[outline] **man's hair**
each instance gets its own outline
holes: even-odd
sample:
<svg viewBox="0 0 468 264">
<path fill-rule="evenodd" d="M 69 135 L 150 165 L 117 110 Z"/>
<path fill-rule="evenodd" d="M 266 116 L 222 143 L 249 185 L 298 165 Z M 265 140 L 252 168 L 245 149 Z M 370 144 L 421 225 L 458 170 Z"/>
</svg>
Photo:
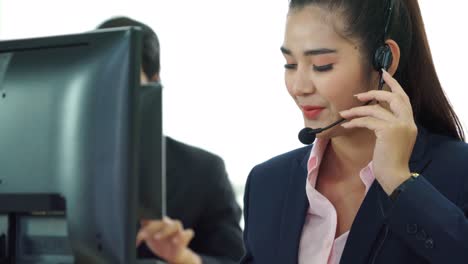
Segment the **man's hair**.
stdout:
<svg viewBox="0 0 468 264">
<path fill-rule="evenodd" d="M 119 27 L 132 26 L 140 27 L 142 31 L 143 36 L 142 41 L 142 65 L 143 71 L 148 79 L 152 79 L 155 75 L 160 73 L 160 49 L 159 42 L 158 38 L 156 34 L 150 27 L 145 24 L 135 20 L 128 17 L 115 17 L 104 21 L 100 26 L 99 24 L 98 29 Z"/>
</svg>

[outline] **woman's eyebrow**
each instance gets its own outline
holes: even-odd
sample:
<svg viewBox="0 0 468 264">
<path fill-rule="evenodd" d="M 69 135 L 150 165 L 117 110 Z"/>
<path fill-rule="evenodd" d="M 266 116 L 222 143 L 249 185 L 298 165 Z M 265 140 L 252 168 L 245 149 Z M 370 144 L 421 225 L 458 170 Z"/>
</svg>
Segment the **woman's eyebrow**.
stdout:
<svg viewBox="0 0 468 264">
<path fill-rule="evenodd" d="M 338 51 L 334 49 L 322 48 L 318 48 L 320 49 L 316 49 L 306 50 L 303 52 L 304 56 L 310 56 L 321 55 L 326 54 L 335 53 Z M 282 53 L 288 55 L 292 55 L 292 52 L 288 49 L 284 47 L 281 47 L 280 49 Z"/>
</svg>

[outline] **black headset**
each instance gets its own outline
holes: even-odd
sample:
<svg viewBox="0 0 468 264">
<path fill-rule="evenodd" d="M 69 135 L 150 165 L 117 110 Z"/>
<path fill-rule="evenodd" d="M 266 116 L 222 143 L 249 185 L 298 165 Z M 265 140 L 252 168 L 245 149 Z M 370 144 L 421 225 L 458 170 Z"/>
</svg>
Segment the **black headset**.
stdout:
<svg viewBox="0 0 468 264">
<path fill-rule="evenodd" d="M 373 63 L 374 69 L 380 72 L 381 72 L 381 68 L 382 69 L 389 70 L 387 69 L 391 66 L 393 59 L 393 57 L 392 52 L 389 46 L 389 45 L 384 43 L 383 45 L 377 48 L 374 54 Z M 386 38 L 388 33 L 388 29 L 391 19 L 393 11 L 393 0 L 389 0 L 389 3 L 388 14 L 385 26 L 384 33 L 384 38 L 383 42 L 385 42 L 385 38 Z M 381 77 L 379 86 L 379 90 L 381 90 L 384 82 L 382 76 Z"/>
</svg>

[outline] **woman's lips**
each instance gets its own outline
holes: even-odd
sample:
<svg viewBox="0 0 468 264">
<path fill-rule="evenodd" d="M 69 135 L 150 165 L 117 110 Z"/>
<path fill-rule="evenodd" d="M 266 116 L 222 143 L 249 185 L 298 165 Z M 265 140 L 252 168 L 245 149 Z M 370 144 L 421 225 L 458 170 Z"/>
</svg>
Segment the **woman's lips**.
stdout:
<svg viewBox="0 0 468 264">
<path fill-rule="evenodd" d="M 301 106 L 301 108 L 305 117 L 308 119 L 312 120 L 316 119 L 321 112 L 324 108 L 325 107 L 313 106 Z"/>
</svg>

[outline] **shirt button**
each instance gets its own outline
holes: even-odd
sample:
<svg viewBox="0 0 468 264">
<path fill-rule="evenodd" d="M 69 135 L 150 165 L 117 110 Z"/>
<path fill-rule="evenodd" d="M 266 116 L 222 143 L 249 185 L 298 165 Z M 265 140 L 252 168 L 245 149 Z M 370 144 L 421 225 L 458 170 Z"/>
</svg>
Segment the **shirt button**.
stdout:
<svg viewBox="0 0 468 264">
<path fill-rule="evenodd" d="M 410 234 L 416 234 L 418 230 L 418 228 L 417 224 L 407 224 L 406 229 L 407 233 Z"/>
<path fill-rule="evenodd" d="M 426 240 L 425 243 L 425 247 L 429 249 L 432 249 L 434 247 L 434 243 L 433 239 L 430 238 Z"/>
</svg>

